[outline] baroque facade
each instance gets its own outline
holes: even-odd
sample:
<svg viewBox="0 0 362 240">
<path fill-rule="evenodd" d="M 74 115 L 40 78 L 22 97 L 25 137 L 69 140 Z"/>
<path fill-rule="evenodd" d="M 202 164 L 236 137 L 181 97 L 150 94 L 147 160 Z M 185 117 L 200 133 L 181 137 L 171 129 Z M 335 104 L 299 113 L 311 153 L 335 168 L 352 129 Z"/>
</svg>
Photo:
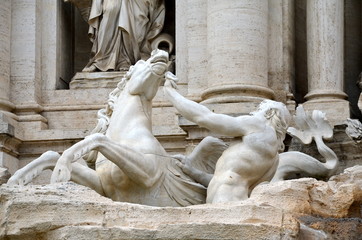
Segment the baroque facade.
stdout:
<svg viewBox="0 0 362 240">
<path fill-rule="evenodd" d="M 356 84 L 362 68 L 361 24 L 362 5 L 359 0 L 278 0 L 239 1 L 194 0 L 190 1 L 166 1 L 166 17 L 164 31 L 175 38 L 175 49 L 172 53 L 175 59 L 174 70 L 179 79 L 179 92 L 188 98 L 201 103 L 216 112 L 234 115 L 246 114 L 254 110 L 262 99 L 274 99 L 285 103 L 292 112 L 299 103 L 307 110 L 317 109 L 326 113 L 328 119 L 335 127 L 334 149 L 342 161 L 342 168 L 360 163 L 362 159 L 359 149 L 344 133 L 344 123 L 348 117 L 362 119 L 358 105 L 360 90 Z M 118 80 L 109 73 L 79 74 L 88 61 L 91 44 L 87 37 L 87 25 L 75 7 L 62 0 L 3 0 L 0 6 L 0 138 L 0 166 L 7 168 L 13 173 L 49 149 L 61 152 L 88 135 L 97 122 L 96 114 L 103 106 Z M 153 104 L 153 132 L 169 153 L 189 153 L 200 140 L 211 133 L 182 118 L 159 91 Z M 38 181 L 43 183 L 48 176 L 44 175 Z"/>
</svg>

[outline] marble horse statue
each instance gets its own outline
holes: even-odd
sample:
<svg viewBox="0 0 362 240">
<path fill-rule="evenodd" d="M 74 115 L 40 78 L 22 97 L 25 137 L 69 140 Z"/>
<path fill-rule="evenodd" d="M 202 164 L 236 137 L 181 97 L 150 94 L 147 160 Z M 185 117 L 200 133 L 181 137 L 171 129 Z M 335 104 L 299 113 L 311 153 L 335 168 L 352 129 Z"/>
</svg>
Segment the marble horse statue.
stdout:
<svg viewBox="0 0 362 240">
<path fill-rule="evenodd" d="M 151 113 L 152 109 L 152 100 L 155 96 L 162 81 L 168 66 L 168 53 L 161 50 L 154 50 L 151 56 L 147 61 L 141 60 L 131 67 L 115 90 L 110 93 L 107 107 L 99 111 L 100 116 L 98 125 L 91 135 L 64 151 L 62 155 L 52 151 L 48 151 L 17 172 L 9 179 L 8 184 L 18 184 L 23 185 L 28 183 L 41 172 L 45 169 L 52 169 L 51 183 L 64 182 L 70 180 L 93 189 L 102 195 L 117 201 L 129 202 L 154 206 L 184 206 L 204 203 L 206 198 L 206 188 L 195 181 L 182 171 L 178 164 L 179 160 L 168 155 L 164 149 L 152 133 Z M 211 137 L 206 137 L 191 155 L 207 160 L 211 155 L 215 160 L 219 157 L 226 146 L 219 140 Z M 76 161 L 83 158 L 89 163 L 88 167 Z"/>
</svg>

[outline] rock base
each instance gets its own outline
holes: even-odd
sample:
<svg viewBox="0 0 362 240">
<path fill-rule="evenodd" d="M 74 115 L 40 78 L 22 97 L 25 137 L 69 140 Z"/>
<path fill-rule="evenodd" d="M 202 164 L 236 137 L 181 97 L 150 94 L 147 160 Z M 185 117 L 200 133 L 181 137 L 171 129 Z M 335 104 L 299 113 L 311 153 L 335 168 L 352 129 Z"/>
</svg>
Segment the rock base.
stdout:
<svg viewBox="0 0 362 240">
<path fill-rule="evenodd" d="M 357 166 L 346 170 L 343 174 L 333 178 L 328 182 L 324 182 L 313 179 L 306 179 L 292 180 L 258 186 L 247 201 L 224 204 L 207 204 L 181 208 L 163 207 L 153 207 L 127 203 L 114 202 L 85 187 L 70 183 L 57 184 L 40 186 L 35 185 L 26 187 L 2 185 L 0 189 L 0 239 L 142 239 L 318 239 L 334 239 L 335 235 L 328 224 L 316 224 L 309 220 L 318 217 L 318 222 L 333 218 L 344 223 L 361 218 L 362 190 L 362 166 Z M 349 232 L 352 240 L 359 228 L 354 224 L 345 224 L 344 231 Z"/>
</svg>

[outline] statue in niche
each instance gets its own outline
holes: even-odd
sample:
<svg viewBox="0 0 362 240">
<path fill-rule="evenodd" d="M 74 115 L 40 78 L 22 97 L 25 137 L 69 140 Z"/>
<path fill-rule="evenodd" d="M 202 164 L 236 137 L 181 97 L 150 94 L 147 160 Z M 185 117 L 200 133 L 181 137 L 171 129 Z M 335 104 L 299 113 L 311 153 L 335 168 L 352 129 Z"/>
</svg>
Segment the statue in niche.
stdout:
<svg viewBox="0 0 362 240">
<path fill-rule="evenodd" d="M 198 158 L 179 157 L 179 165 L 184 172 L 200 183 L 207 187 L 207 203 L 214 203 L 240 201 L 248 198 L 252 190 L 259 184 L 265 182 L 284 180 L 293 174 L 303 174 L 310 177 L 330 177 L 335 173 L 338 166 L 338 159 L 335 153 L 323 143 L 323 139 L 330 139 L 333 135 L 333 129 L 328 123 L 323 113 L 319 111 L 313 111 L 312 117 L 307 116 L 302 106 L 297 107 L 295 119 L 298 129 L 288 126 L 291 117 L 285 105 L 271 100 L 265 100 L 259 105 L 258 110 L 246 116 L 233 117 L 223 114 L 214 113 L 204 106 L 183 97 L 175 90 L 177 79 L 173 74 L 167 72 L 164 90 L 166 96 L 181 115 L 187 119 L 218 134 L 234 137 L 242 137 L 241 141 L 235 143 L 225 150 L 217 161 L 214 173 L 208 172 L 199 167 L 197 162 Z M 310 144 L 313 138 L 316 142 L 318 150 L 325 159 L 325 164 L 306 154 L 295 151 L 283 153 L 284 149 L 283 141 L 287 132 L 305 144 Z"/>
<path fill-rule="evenodd" d="M 18 171 L 9 179 L 8 184 L 18 184 L 23 185 L 28 183 L 41 172 L 45 169 L 53 170 L 51 181 L 53 183 L 71 180 L 79 184 L 90 187 L 102 195 L 117 201 L 129 202 L 154 206 L 185 206 L 204 203 L 206 196 L 206 188 L 185 174 L 178 165 L 178 160 L 167 153 L 152 133 L 152 100 L 156 94 L 168 67 L 168 53 L 161 50 L 155 50 L 147 61 L 141 60 L 131 67 L 124 77 L 118 84 L 117 88 L 110 93 L 107 107 L 98 112 L 99 119 L 98 124 L 92 134 L 63 152 L 61 156 L 56 152 L 48 151 Z M 209 159 L 218 159 L 224 149 L 224 144 L 211 136 L 203 140 L 198 147 L 189 157 L 203 159 L 213 173 L 214 167 Z M 76 161 L 83 158 L 90 166 L 85 166 Z"/>
<path fill-rule="evenodd" d="M 164 25 L 165 13 L 165 7 L 164 0 L 139 0 L 135 1 L 125 0 L 65 0 L 71 2 L 77 6 L 84 19 L 89 23 L 89 30 L 88 34 L 93 44 L 91 52 L 91 57 L 83 72 L 106 71 L 125 71 L 139 60 L 148 58 L 152 50 L 151 44 L 160 33 Z"/>
</svg>

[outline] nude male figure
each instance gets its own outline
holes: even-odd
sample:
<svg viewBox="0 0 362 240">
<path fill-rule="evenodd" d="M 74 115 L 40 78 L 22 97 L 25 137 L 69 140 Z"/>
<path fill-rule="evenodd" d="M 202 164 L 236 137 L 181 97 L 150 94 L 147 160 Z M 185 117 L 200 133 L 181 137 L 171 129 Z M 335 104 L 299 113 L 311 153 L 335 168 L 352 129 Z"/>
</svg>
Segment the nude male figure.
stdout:
<svg viewBox="0 0 362 240">
<path fill-rule="evenodd" d="M 262 182 L 271 180 L 278 166 L 279 160 L 279 153 L 285 149 L 283 143 L 290 118 L 289 112 L 284 104 L 270 100 L 266 100 L 261 103 L 257 111 L 247 115 L 237 117 L 233 117 L 223 114 L 216 114 L 204 106 L 183 97 L 175 90 L 177 77 L 167 72 L 164 90 L 166 96 L 172 103 L 179 113 L 189 120 L 216 133 L 227 136 L 238 137 L 242 137 L 241 141 L 234 144 L 225 150 L 217 162 L 214 174 L 208 186 L 206 203 L 214 203 L 236 201 L 247 199 L 252 189 L 258 184 Z M 200 176 L 199 171 L 196 170 L 194 174 Z M 192 168 L 188 171 L 192 175 Z M 203 176 L 204 181 L 208 176 Z"/>
</svg>

